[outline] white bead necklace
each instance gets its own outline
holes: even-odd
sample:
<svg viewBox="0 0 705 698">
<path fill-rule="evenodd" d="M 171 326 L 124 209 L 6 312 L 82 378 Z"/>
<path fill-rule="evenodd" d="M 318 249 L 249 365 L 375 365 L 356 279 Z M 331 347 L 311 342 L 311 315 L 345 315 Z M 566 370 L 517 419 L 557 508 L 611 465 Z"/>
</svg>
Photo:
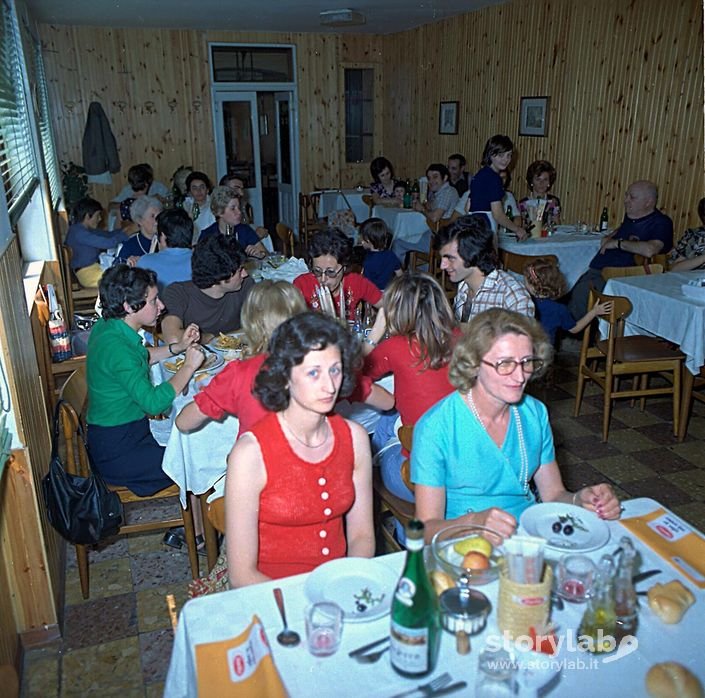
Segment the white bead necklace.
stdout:
<svg viewBox="0 0 705 698">
<path fill-rule="evenodd" d="M 517 407 L 512 404 L 511 408 L 517 432 L 520 452 L 521 463 L 519 479 L 524 495 L 527 495 L 529 488 L 528 480 L 529 476 L 528 456 L 525 443 L 521 418 Z M 472 389 L 465 394 L 466 401 L 471 411 L 485 432 L 489 434 L 480 416 L 473 399 Z M 500 447 L 500 451 L 511 468 L 511 461 Z"/>
</svg>

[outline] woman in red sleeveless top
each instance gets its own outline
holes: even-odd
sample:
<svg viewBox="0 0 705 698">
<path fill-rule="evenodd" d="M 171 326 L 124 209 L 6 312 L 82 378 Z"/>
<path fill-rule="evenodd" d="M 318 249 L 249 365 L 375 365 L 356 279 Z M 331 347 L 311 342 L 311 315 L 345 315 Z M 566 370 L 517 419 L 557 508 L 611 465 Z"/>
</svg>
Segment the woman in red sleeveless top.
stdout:
<svg viewBox="0 0 705 698">
<path fill-rule="evenodd" d="M 331 413 L 339 393 L 347 396 L 354 388 L 354 373 L 360 360 L 359 346 L 349 333 L 334 320 L 320 313 L 306 313 L 289 319 L 273 333 L 268 356 L 255 381 L 255 394 L 270 413 L 239 439 L 229 457 L 226 487 L 227 554 L 231 587 L 237 587 L 309 571 L 326 561 L 345 556 L 371 557 L 374 553 L 370 441 L 362 426 Z"/>
</svg>

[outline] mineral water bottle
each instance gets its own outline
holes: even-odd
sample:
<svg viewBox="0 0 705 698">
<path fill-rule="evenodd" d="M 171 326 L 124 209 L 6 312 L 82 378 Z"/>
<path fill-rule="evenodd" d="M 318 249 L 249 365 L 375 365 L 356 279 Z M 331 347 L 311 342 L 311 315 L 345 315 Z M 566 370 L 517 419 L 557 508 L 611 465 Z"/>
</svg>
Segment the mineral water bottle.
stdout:
<svg viewBox="0 0 705 698">
<path fill-rule="evenodd" d="M 393 598 L 391 616 L 390 645 L 390 658 L 392 666 L 402 676 L 414 678 L 426 675 L 434 670 L 438 655 L 441 633 L 438 600 L 426 571 L 423 554 L 424 546 L 424 525 L 420 520 L 412 519 L 407 526 L 406 535 L 407 556 L 404 568 Z"/>
</svg>

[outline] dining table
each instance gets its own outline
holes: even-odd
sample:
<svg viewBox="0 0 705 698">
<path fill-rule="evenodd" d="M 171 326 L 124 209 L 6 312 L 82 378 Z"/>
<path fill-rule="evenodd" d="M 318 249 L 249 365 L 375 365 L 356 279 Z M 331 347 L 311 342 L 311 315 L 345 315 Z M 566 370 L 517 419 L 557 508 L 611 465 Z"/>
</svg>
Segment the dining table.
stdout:
<svg viewBox="0 0 705 698">
<path fill-rule="evenodd" d="M 351 189 L 337 189 L 325 190 L 318 192 L 312 192 L 320 195 L 318 207 L 318 217 L 321 219 L 326 218 L 332 213 L 336 211 L 349 209 L 353 211 L 356 221 L 359 224 L 369 218 L 369 208 L 362 198 L 364 195 L 369 194 L 369 189 L 359 187 Z"/>
<path fill-rule="evenodd" d="M 373 664 L 358 663 L 348 652 L 389 635 L 389 612 L 362 622 L 344 622 L 340 649 L 330 657 L 313 657 L 306 649 L 304 615 L 311 594 L 335 597 L 338 592 L 335 575 L 329 575 L 322 590 L 311 582 L 322 573 L 311 572 L 193 599 L 185 603 L 179 616 L 164 692 L 165 698 L 184 698 L 198 695 L 198 665 L 195 648 L 236 638 L 249 624 L 254 614 L 260 618 L 275 665 L 290 697 L 390 697 L 423 683 L 442 673 L 449 672 L 454 681 L 467 681 L 467 688 L 454 695 L 472 696 L 478 673 L 478 656 L 483 648 L 499 647 L 503 640 L 497 624 L 498 580 L 476 587 L 489 598 L 491 610 L 485 629 L 471 637 L 471 653 L 462 655 L 456 651 L 456 637 L 443 630 L 436 670 L 423 680 L 401 677 L 391 667 L 388 652 Z M 644 597 L 640 597 L 636 642 L 623 643 L 616 652 L 600 655 L 580 650 L 574 642 L 586 605 L 566 602 L 560 609 L 554 605 L 551 616 L 560 643 L 556 655 L 537 655 L 554 676 L 540 695 L 569 696 L 597 695 L 603 697 L 646 696 L 645 677 L 652 664 L 673 660 L 686 666 L 705 686 L 705 664 L 702 654 L 705 590 L 634 533 L 628 524 L 652 519 L 666 522 L 676 530 L 692 533 L 698 545 L 705 545 L 705 537 L 653 499 L 641 498 L 625 501 L 621 520 L 605 522 L 608 533 L 600 548 L 584 553 L 597 562 L 604 553 L 615 555 L 622 536 L 629 535 L 637 551 L 638 571 L 658 570 L 650 580 L 637 585 L 637 590 L 645 590 L 657 582 L 664 583 L 677 579 L 694 594 L 696 601 L 677 625 L 665 625 L 651 610 Z M 274 640 L 282 626 L 272 590 L 277 587 L 283 590 L 289 626 L 304 639 L 297 647 L 283 647 Z M 374 558 L 390 599 L 404 563 L 404 552 Z M 546 548 L 546 557 L 554 563 L 562 554 Z M 224 686 L 221 695 L 240 695 Z M 219 661 L 227 662 L 224 650 Z"/>
<path fill-rule="evenodd" d="M 518 241 L 515 235 L 505 232 L 499 234 L 498 240 L 499 248 L 517 254 L 532 256 L 555 255 L 558 259 L 560 269 L 566 279 L 566 291 L 571 290 L 578 280 L 587 270 L 590 262 L 598 251 L 603 237 L 612 231 L 605 231 L 601 233 L 589 231 L 583 232 L 578 230 L 572 225 L 559 225 L 551 236 L 543 237 L 533 236 L 523 241 Z"/>
<path fill-rule="evenodd" d="M 395 243 L 399 241 L 411 243 L 417 243 L 429 230 L 428 222 L 424 214 L 412 209 L 408 209 L 391 206 L 377 205 L 373 207 L 372 216 L 382 219 L 386 223 L 392 234 L 391 249 L 394 250 Z"/>
</svg>

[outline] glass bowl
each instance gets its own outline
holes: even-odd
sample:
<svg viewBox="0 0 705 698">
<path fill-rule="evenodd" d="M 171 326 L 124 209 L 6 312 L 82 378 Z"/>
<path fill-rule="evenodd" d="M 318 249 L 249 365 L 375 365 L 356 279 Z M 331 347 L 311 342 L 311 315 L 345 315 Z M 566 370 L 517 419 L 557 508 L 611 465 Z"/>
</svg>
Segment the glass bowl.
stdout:
<svg viewBox="0 0 705 698">
<path fill-rule="evenodd" d="M 454 524 L 439 530 L 433 537 L 430 545 L 433 564 L 442 571 L 450 575 L 456 583 L 461 575 L 467 575 L 472 585 L 486 584 L 497 579 L 503 555 L 502 536 L 492 529 L 478 525 L 464 524 Z M 484 539 L 485 543 L 480 543 L 480 546 L 491 544 L 492 548 L 489 558 L 489 566 L 485 569 L 467 569 L 462 566 L 464 555 L 454 549 L 455 545 L 468 539 Z"/>
</svg>

